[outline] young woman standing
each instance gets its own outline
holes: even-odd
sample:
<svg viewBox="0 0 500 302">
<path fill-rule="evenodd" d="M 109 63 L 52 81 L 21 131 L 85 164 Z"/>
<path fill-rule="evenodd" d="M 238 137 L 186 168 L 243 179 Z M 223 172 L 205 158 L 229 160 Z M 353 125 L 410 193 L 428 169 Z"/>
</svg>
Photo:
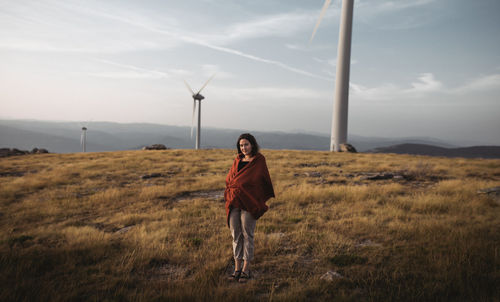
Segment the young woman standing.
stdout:
<svg viewBox="0 0 500 302">
<path fill-rule="evenodd" d="M 271 180 L 264 156 L 259 151 L 259 146 L 253 136 L 248 133 L 244 133 L 238 138 L 236 146 L 238 153 L 226 178 L 226 187 L 224 195 L 226 201 L 225 205 L 227 217 L 227 222 L 232 234 L 233 242 L 233 253 L 235 261 L 235 272 L 230 276 L 230 280 L 238 281 L 242 283 L 247 281 L 251 278 L 250 265 L 254 255 L 254 233 L 256 222 L 268 209 L 266 202 L 270 197 L 275 197 Z"/>
</svg>

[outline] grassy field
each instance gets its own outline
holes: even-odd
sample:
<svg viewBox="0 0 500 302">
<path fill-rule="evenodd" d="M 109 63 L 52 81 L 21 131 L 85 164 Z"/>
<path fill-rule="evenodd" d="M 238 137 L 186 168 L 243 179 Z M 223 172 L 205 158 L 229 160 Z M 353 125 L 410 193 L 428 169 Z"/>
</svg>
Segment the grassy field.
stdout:
<svg viewBox="0 0 500 302">
<path fill-rule="evenodd" d="M 30 155 L 0 159 L 0 301 L 325 301 L 500 301 L 500 203 L 495 197 L 476 193 L 480 189 L 500 185 L 500 160 L 456 159 L 377 154 L 350 154 L 308 151 L 264 151 L 277 195 L 267 203 L 271 209 L 257 222 L 254 272 L 256 278 L 245 285 L 227 282 L 227 276 L 232 269 L 231 236 L 226 224 L 223 197 L 224 181 L 235 154 L 233 150 L 166 150 L 68 154 Z M 330 281 L 320 279 L 327 271 L 334 271 L 343 276 Z M 390 179 L 368 180 L 374 173 L 393 173 Z"/>
</svg>

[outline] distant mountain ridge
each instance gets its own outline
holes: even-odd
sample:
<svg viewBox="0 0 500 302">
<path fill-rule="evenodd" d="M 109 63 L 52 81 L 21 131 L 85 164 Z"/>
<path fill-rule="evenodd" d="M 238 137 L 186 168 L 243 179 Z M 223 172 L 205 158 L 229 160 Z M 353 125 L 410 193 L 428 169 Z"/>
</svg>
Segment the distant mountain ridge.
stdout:
<svg viewBox="0 0 500 302">
<path fill-rule="evenodd" d="M 500 146 L 479 146 L 455 148 L 447 148 L 423 144 L 398 144 L 398 145 L 376 148 L 372 150 L 368 150 L 367 152 L 374 153 L 391 153 L 402 154 L 425 155 L 433 156 L 452 157 L 477 158 L 500 158 Z"/>
<path fill-rule="evenodd" d="M 189 149 L 194 147 L 195 138 L 190 136 L 191 128 L 187 127 L 142 123 L 134 123 L 92 122 L 88 125 L 87 136 L 87 152 L 130 150 L 137 150 L 147 145 L 162 144 L 170 148 L 181 149 Z M 43 148 L 56 153 L 72 153 L 81 151 L 80 138 L 82 125 L 77 122 L 61 122 L 26 120 L 0 120 L 0 148 L 17 148 L 23 150 L 30 150 L 36 147 Z M 220 129 L 207 127 L 202 129 L 201 148 L 235 148 L 236 139 L 241 133 L 250 132 L 256 136 L 261 147 L 269 149 L 313 150 L 329 150 L 330 138 L 327 134 L 300 132 L 295 133 L 255 131 L 236 129 Z M 373 152 L 391 152 L 383 149 L 385 147 L 408 144 L 421 145 L 428 145 L 449 150 L 458 147 L 446 141 L 430 138 L 398 138 L 366 137 L 355 135 L 349 135 L 349 142 L 360 152 L 364 152 L 377 149 Z M 441 153 L 434 153 L 440 156 L 446 156 Z M 425 148 L 428 155 L 429 148 Z M 421 150 L 416 147 L 412 150 Z"/>
</svg>

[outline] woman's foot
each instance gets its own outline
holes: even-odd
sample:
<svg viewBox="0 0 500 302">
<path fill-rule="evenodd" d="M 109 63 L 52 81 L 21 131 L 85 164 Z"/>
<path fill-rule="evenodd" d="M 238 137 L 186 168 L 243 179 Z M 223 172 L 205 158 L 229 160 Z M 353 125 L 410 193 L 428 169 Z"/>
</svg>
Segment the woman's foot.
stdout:
<svg viewBox="0 0 500 302">
<path fill-rule="evenodd" d="M 244 283 L 248 282 L 251 278 L 251 274 L 250 271 L 244 272 L 246 271 L 242 271 L 240 276 L 238 280 L 240 283 Z"/>
<path fill-rule="evenodd" d="M 230 276 L 228 279 L 230 280 L 228 281 L 239 281 L 240 277 L 242 273 L 241 269 L 240 271 L 239 269 L 238 271 L 236 271 L 231 275 Z"/>
</svg>

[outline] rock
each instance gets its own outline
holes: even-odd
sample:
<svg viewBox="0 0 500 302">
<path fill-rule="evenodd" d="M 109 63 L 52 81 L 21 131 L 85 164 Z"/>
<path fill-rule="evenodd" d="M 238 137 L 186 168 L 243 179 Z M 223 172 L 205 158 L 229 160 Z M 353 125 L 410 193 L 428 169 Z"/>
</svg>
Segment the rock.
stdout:
<svg viewBox="0 0 500 302">
<path fill-rule="evenodd" d="M 12 149 L 6 148 L 0 148 L 0 157 L 4 157 L 22 155 L 33 154 L 50 153 L 45 149 L 41 149 L 35 148 L 31 151 L 20 150 L 16 148 L 10 148 Z"/>
<path fill-rule="evenodd" d="M 367 240 L 364 240 L 357 244 L 356 247 L 364 247 L 375 246 L 377 247 L 382 245 L 378 243 L 376 243 L 374 242 L 369 239 L 365 239 Z"/>
<path fill-rule="evenodd" d="M 333 271 L 329 271 L 320 277 L 321 280 L 329 281 L 333 281 L 339 279 L 343 279 L 344 277 L 340 274 L 337 272 Z"/>
<path fill-rule="evenodd" d="M 340 147 L 340 152 L 346 152 L 353 153 L 357 153 L 357 150 L 350 144 L 344 143 L 346 144 L 341 144 Z"/>
<path fill-rule="evenodd" d="M 116 231 L 115 233 L 119 234 L 123 234 L 127 232 L 132 228 L 135 226 L 132 225 L 130 226 L 124 227 Z"/>
<path fill-rule="evenodd" d="M 303 163 L 299 164 L 299 167 L 315 167 L 324 166 L 337 167 L 341 167 L 342 164 L 340 163 L 334 163 L 324 162 L 321 162 L 317 163 Z"/>
<path fill-rule="evenodd" d="M 166 150 L 168 149 L 165 145 L 161 144 L 154 144 L 150 146 L 146 146 L 141 149 L 143 150 Z"/>
<path fill-rule="evenodd" d="M 500 195 L 500 186 L 498 187 L 493 187 L 489 188 L 481 189 L 476 192 L 479 194 L 485 194 Z"/>
<path fill-rule="evenodd" d="M 7 148 L 1 148 L 0 151 L 0 157 L 5 157 L 12 156 L 23 155 L 30 154 L 28 153 L 30 152 L 21 150 L 14 148 L 11 149 Z"/>
<path fill-rule="evenodd" d="M 279 233 L 270 233 L 266 235 L 269 239 L 278 240 L 284 237 L 286 235 L 282 232 L 277 232 Z"/>
<path fill-rule="evenodd" d="M 48 150 L 41 148 L 40 149 L 35 147 L 35 149 L 34 147 L 30 153 L 33 154 L 44 154 L 49 153 Z"/>
<path fill-rule="evenodd" d="M 374 175 L 364 176 L 359 179 L 363 180 L 380 180 L 387 179 L 391 179 L 395 176 L 391 173 L 378 173 Z"/>
<path fill-rule="evenodd" d="M 320 177 L 323 175 L 319 172 L 313 171 L 311 172 L 305 172 L 304 175 L 308 177 Z"/>
</svg>

